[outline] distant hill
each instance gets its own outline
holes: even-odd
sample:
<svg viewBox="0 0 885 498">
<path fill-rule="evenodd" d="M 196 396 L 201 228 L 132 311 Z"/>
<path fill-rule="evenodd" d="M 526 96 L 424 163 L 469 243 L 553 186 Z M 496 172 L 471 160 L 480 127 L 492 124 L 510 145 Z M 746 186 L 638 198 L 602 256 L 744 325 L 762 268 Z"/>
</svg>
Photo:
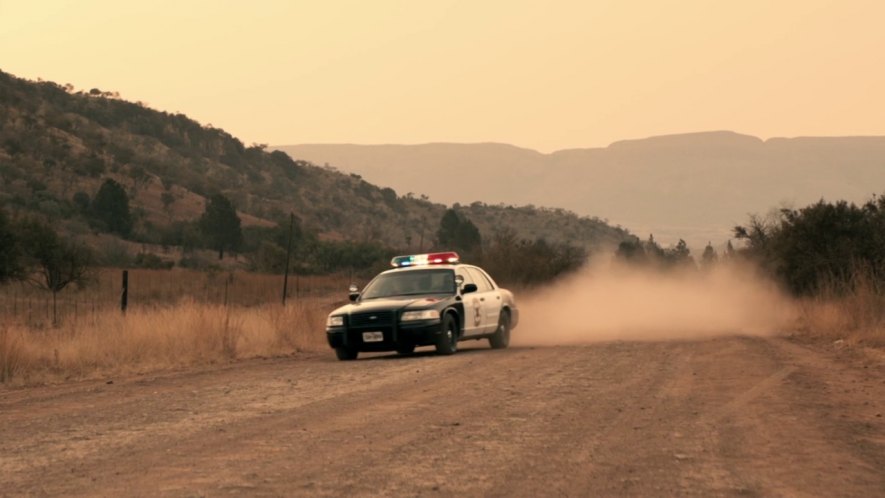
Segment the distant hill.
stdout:
<svg viewBox="0 0 885 498">
<path fill-rule="evenodd" d="M 300 218 L 303 227 L 325 239 L 377 243 L 393 249 L 416 250 L 430 247 L 446 206 L 369 183 L 356 174 L 347 174 L 303 160 L 293 160 L 283 152 L 268 151 L 259 145 L 247 146 L 221 129 L 202 125 L 182 114 L 171 114 L 120 99 L 116 94 L 95 89 L 84 91 L 50 82 L 28 81 L 0 72 L 0 207 L 14 214 L 42 214 L 64 231 L 83 236 L 94 236 L 96 228 L 88 225 L 75 198 L 88 201 L 107 177 L 125 185 L 135 214 L 135 229 L 130 241 L 146 244 L 165 244 L 164 237 L 177 225 L 198 219 L 209 195 L 220 191 L 235 203 L 245 226 L 273 226 L 287 220 L 291 211 Z M 568 242 L 590 248 L 616 244 L 630 235 L 595 218 L 580 217 L 566 211 L 507 206 L 487 206 L 481 191 L 459 210 L 473 221 L 486 236 L 503 227 L 515 230 L 519 237 L 532 240 L 542 237 L 555 242 Z M 447 175 L 437 175 L 425 181 L 434 182 Z"/>
<path fill-rule="evenodd" d="M 682 236 L 696 248 L 709 241 L 722 244 L 730 235 L 730 227 L 746 221 L 748 213 L 763 213 L 782 205 L 800 206 L 820 199 L 862 202 L 885 190 L 885 137 L 795 138 L 760 139 L 731 132 L 724 131 L 655 137 L 617 142 L 605 148 L 563 150 L 549 154 L 502 144 L 350 145 L 300 145 L 275 147 L 295 157 L 321 164 L 326 163 L 404 192 L 428 195 L 431 200 L 449 203 L 481 198 L 485 201 L 554 206 L 611 220 L 643 236 L 653 232 L 658 240 L 673 242 Z"/>
</svg>

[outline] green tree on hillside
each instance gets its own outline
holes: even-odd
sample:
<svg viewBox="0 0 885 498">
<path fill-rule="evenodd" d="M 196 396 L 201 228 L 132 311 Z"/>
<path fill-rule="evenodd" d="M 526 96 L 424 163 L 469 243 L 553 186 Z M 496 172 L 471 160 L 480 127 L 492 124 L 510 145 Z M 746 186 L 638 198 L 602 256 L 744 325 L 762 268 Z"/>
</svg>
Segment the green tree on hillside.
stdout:
<svg viewBox="0 0 885 498">
<path fill-rule="evenodd" d="M 199 222 L 200 229 L 210 247 L 218 251 L 219 259 L 223 259 L 224 251 L 228 250 L 235 251 L 239 249 L 243 242 L 241 227 L 241 221 L 237 214 L 236 210 L 229 199 L 221 194 L 214 194 L 209 200 Z"/>
<path fill-rule="evenodd" d="M 18 243 L 13 229 L 4 212 L 0 209 L 0 283 L 21 276 L 21 264 L 20 260 L 21 256 Z"/>
<path fill-rule="evenodd" d="M 176 201 L 174 194 L 168 191 L 164 191 L 161 195 L 161 200 L 163 204 L 163 210 L 168 214 L 170 221 L 172 218 L 172 214 L 171 205 Z"/>
<path fill-rule="evenodd" d="M 57 294 L 71 284 L 82 287 L 91 281 L 94 258 L 92 252 L 85 246 L 61 237 L 48 224 L 32 219 L 21 222 L 16 226 L 24 256 L 24 264 L 27 269 L 28 281 L 52 293 L 53 301 L 53 323 L 57 323 Z"/>
<path fill-rule="evenodd" d="M 108 177 L 102 185 L 92 201 L 91 210 L 93 217 L 102 223 L 107 230 L 125 237 L 130 234 L 132 227 L 132 219 L 129 204 L 129 199 L 124 187 L 114 180 Z"/>
<path fill-rule="evenodd" d="M 469 253 L 480 247 L 482 239 L 478 228 L 468 219 L 461 216 L 453 209 L 448 209 L 441 218 L 440 227 L 437 233 L 437 237 L 440 247 L 447 249 L 461 250 Z"/>
<path fill-rule="evenodd" d="M 81 214 L 88 215 L 91 202 L 88 194 L 82 191 L 78 191 L 73 195 L 72 200 L 73 203 Z"/>
</svg>

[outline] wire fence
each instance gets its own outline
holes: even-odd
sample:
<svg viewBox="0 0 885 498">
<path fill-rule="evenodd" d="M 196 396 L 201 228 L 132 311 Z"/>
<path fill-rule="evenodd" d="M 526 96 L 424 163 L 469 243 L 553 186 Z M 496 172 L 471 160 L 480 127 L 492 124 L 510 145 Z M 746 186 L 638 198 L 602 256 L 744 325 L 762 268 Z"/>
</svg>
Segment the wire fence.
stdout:
<svg viewBox="0 0 885 498">
<path fill-rule="evenodd" d="M 282 302 L 284 276 L 257 274 L 237 271 L 229 272 L 204 272 L 182 269 L 164 270 L 128 269 L 127 310 L 165 307 L 186 301 L 199 303 L 250 307 Z M 68 321 L 95 320 L 98 315 L 121 307 L 123 285 L 122 270 L 106 269 L 99 271 L 92 283 L 84 288 L 66 288 L 53 297 L 51 292 L 29 284 L 11 283 L 0 287 L 0 322 L 14 323 L 37 329 Z M 294 304 L 303 301 L 316 302 L 316 298 L 327 298 L 329 302 L 346 300 L 350 277 L 346 275 L 303 276 L 291 274 L 288 279 L 287 304 Z"/>
</svg>

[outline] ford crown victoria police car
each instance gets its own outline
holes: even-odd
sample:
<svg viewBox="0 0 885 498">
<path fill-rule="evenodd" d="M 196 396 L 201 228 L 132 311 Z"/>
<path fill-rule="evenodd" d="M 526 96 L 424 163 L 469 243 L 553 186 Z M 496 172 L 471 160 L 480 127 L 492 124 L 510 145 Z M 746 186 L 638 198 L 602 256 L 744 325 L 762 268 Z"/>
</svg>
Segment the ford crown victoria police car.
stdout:
<svg viewBox="0 0 885 498">
<path fill-rule="evenodd" d="M 395 257 L 391 262 L 394 269 L 379 273 L 361 292 L 353 285 L 350 290 L 351 304 L 338 308 L 329 315 L 326 328 L 328 341 L 340 360 L 354 360 L 362 352 L 396 351 L 402 354 L 410 354 L 417 346 L 434 345 L 439 355 L 456 353 L 458 341 L 487 338 L 493 348 L 506 348 L 509 344 L 511 329 L 518 324 L 519 314 L 512 293 L 499 287 L 487 273 L 476 266 L 461 264 L 457 253 L 445 252 Z"/>
</svg>

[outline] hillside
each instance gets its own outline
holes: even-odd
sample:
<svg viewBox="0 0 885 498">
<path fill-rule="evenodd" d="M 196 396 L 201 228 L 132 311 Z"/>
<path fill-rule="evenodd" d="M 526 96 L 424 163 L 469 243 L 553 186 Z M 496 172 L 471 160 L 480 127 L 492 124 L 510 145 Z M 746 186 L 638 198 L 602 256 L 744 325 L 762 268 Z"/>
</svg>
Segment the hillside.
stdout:
<svg viewBox="0 0 885 498">
<path fill-rule="evenodd" d="M 708 132 L 622 141 L 603 148 L 565 150 L 547 154 L 502 144 L 350 145 L 302 145 L 277 147 L 293 156 L 322 164 L 327 163 L 403 191 L 414 191 L 440 202 L 465 202 L 483 191 L 485 201 L 558 206 L 583 214 L 592 214 L 618 223 L 641 235 L 653 232 L 660 241 L 673 242 L 681 236 L 698 248 L 710 240 L 721 243 L 730 236 L 730 227 L 746 221 L 748 213 L 762 213 L 781 204 L 799 206 L 823 199 L 862 202 L 885 188 L 885 137 L 801 138 L 764 140 L 730 132 Z M 453 174 L 431 183 L 422 180 L 437 171 L 448 171 Z"/>
<path fill-rule="evenodd" d="M 234 201 L 245 226 L 276 226 L 294 212 L 305 230 L 318 234 L 321 239 L 377 243 L 392 249 L 416 250 L 430 247 L 446 206 L 410 194 L 398 195 L 394 190 L 373 185 L 355 174 L 346 174 L 302 160 L 294 160 L 281 151 L 268 152 L 262 145 L 246 146 L 223 130 L 200 124 L 181 114 L 170 114 L 120 99 L 116 94 L 95 89 L 83 91 L 49 82 L 31 82 L 0 72 L 0 206 L 14 214 L 41 213 L 65 231 L 81 236 L 97 236 L 78 211 L 74 197 L 91 198 L 105 179 L 110 177 L 126 187 L 134 210 L 135 228 L 131 240 L 144 244 L 165 244 L 168 232 L 201 216 L 207 196 L 218 191 Z M 474 222 L 485 235 L 509 227 L 522 238 L 566 242 L 591 248 L 614 244 L 629 235 L 595 218 L 580 217 L 560 209 L 486 205 L 480 190 L 460 211 Z M 449 182 L 449 174 L 426 176 L 425 184 Z"/>
</svg>

